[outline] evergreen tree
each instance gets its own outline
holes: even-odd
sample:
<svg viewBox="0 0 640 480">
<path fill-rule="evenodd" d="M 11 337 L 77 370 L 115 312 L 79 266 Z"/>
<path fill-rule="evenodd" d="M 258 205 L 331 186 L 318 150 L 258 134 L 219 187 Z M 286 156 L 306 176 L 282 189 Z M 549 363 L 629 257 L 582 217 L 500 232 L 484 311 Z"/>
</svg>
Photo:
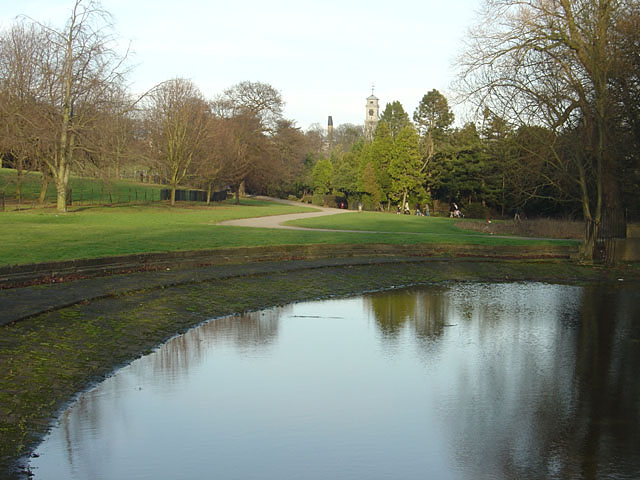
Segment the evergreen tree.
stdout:
<svg viewBox="0 0 640 480">
<path fill-rule="evenodd" d="M 353 148 L 352 151 L 341 155 L 332 155 L 333 165 L 333 172 L 331 185 L 334 190 L 348 196 L 358 191 L 358 171 L 359 153 L 357 148 Z"/>
<path fill-rule="evenodd" d="M 378 182 L 375 168 L 372 162 L 367 162 L 361 176 L 361 191 L 367 195 L 370 200 L 371 205 L 367 205 L 365 201 L 365 207 L 372 207 L 377 208 L 383 200 L 383 192 Z"/>
<path fill-rule="evenodd" d="M 331 183 L 333 176 L 333 166 L 330 159 L 326 158 L 319 160 L 313 169 L 312 174 L 312 182 L 314 193 L 326 194 L 330 191 Z"/>
<path fill-rule="evenodd" d="M 379 120 L 386 122 L 391 132 L 391 136 L 395 140 L 402 129 L 411 124 L 409 116 L 405 111 L 402 105 L 398 100 L 387 104 Z"/>
<path fill-rule="evenodd" d="M 389 174 L 389 166 L 393 157 L 394 143 L 388 123 L 385 121 L 380 121 L 377 128 L 373 142 L 363 152 L 361 158 L 361 176 L 362 176 L 367 163 L 371 163 L 375 171 L 377 183 L 380 188 L 382 195 L 381 201 L 387 201 L 387 209 L 390 201 L 389 195 L 391 192 L 391 178 Z"/>
<path fill-rule="evenodd" d="M 424 95 L 414 113 L 413 118 L 420 137 L 421 152 L 423 160 L 422 170 L 426 170 L 430 161 L 443 149 L 447 139 L 447 135 L 454 120 L 454 115 L 449 106 L 446 97 L 437 90 L 434 89 Z"/>
<path fill-rule="evenodd" d="M 394 144 L 393 155 L 389 167 L 389 171 L 392 181 L 392 194 L 393 198 L 400 201 L 404 205 L 410 193 L 418 192 L 422 187 L 425 179 L 424 175 L 421 171 L 421 157 L 419 149 L 419 137 L 414 127 L 409 124 L 400 130 Z"/>
</svg>

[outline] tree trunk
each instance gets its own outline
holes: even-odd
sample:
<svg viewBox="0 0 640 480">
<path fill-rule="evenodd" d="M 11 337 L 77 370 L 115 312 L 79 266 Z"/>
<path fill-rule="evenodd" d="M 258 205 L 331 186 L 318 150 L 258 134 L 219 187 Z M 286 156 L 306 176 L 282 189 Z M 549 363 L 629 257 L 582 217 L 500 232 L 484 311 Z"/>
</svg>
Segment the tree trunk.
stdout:
<svg viewBox="0 0 640 480">
<path fill-rule="evenodd" d="M 238 184 L 234 186 L 235 194 L 235 203 L 237 206 L 240 202 L 240 184 Z"/>
<path fill-rule="evenodd" d="M 15 198 L 20 205 L 21 201 L 21 189 L 23 178 L 23 174 L 24 176 L 23 170 L 20 165 L 21 163 L 20 161 L 16 163 L 17 170 L 16 189 L 15 194 Z"/>
<path fill-rule="evenodd" d="M 171 188 L 170 205 L 175 207 L 176 188 L 176 185 L 172 183 Z"/>
<path fill-rule="evenodd" d="M 43 174 L 42 177 L 42 181 L 39 198 L 38 201 L 41 205 L 45 202 L 46 196 L 47 191 L 50 180 L 50 176 Z"/>
<path fill-rule="evenodd" d="M 581 250 L 581 255 L 582 259 L 590 262 L 595 260 L 597 251 L 596 244 L 598 233 L 598 223 L 597 223 L 590 219 L 585 219 L 585 232 L 583 244 Z"/>
<path fill-rule="evenodd" d="M 209 206 L 210 204 L 211 195 L 212 185 L 211 183 L 208 183 L 207 188 L 207 192 L 206 205 Z"/>
<path fill-rule="evenodd" d="M 56 180 L 56 185 L 57 195 L 56 193 L 57 201 L 57 210 L 60 212 L 67 212 L 67 196 L 66 183 L 63 176 L 59 176 Z"/>
</svg>

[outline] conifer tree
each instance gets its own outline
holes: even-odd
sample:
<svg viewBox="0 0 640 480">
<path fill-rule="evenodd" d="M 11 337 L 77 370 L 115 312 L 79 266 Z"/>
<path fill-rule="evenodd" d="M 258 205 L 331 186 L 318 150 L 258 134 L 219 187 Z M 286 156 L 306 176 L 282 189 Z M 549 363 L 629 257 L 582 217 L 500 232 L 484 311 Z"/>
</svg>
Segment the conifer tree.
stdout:
<svg viewBox="0 0 640 480">
<path fill-rule="evenodd" d="M 410 124 L 400 130 L 394 144 L 392 159 L 389 166 L 389 171 L 392 181 L 392 189 L 394 198 L 401 201 L 403 206 L 407 200 L 409 194 L 418 191 L 422 188 L 425 178 L 424 174 L 421 171 L 421 157 L 419 149 L 419 138 L 415 129 Z"/>
</svg>

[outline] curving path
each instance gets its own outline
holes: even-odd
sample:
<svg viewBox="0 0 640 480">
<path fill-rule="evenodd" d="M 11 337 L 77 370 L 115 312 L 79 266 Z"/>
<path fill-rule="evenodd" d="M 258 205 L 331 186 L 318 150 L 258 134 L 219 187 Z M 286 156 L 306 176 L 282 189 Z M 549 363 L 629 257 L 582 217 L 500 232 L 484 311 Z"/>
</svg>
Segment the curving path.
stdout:
<svg viewBox="0 0 640 480">
<path fill-rule="evenodd" d="M 330 215 L 352 212 L 351 210 L 313 206 L 317 211 L 289 214 L 249 218 L 241 219 L 229 220 L 218 223 L 218 225 L 238 226 L 260 228 L 273 228 L 299 230 L 332 231 L 336 230 L 314 229 L 284 225 L 287 221 L 307 218 L 311 218 Z M 309 207 L 309 205 L 298 202 L 267 197 L 255 197 L 265 200 L 299 206 Z"/>
</svg>

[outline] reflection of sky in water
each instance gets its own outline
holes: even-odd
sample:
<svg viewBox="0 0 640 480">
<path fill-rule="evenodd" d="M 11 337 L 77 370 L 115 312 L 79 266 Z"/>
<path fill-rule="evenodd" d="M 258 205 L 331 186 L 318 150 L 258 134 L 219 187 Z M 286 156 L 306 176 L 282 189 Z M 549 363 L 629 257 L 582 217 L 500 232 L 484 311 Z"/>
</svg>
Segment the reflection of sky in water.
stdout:
<svg viewBox="0 0 640 480">
<path fill-rule="evenodd" d="M 639 337 L 637 292 L 606 293 L 595 289 L 540 284 L 458 285 L 386 292 L 347 299 L 300 303 L 243 316 L 215 320 L 170 341 L 158 351 L 133 363 L 79 399 L 62 417 L 59 425 L 38 451 L 42 456 L 32 462 L 37 478 L 55 479 L 232 478 L 287 479 L 433 478 L 448 479 L 589 477 L 590 468 L 600 473 L 628 473 L 639 466 L 638 388 L 629 379 L 640 358 L 630 339 Z M 583 369 L 589 358 L 605 364 L 600 368 Z M 624 397 L 615 387 L 625 384 Z"/>
</svg>

